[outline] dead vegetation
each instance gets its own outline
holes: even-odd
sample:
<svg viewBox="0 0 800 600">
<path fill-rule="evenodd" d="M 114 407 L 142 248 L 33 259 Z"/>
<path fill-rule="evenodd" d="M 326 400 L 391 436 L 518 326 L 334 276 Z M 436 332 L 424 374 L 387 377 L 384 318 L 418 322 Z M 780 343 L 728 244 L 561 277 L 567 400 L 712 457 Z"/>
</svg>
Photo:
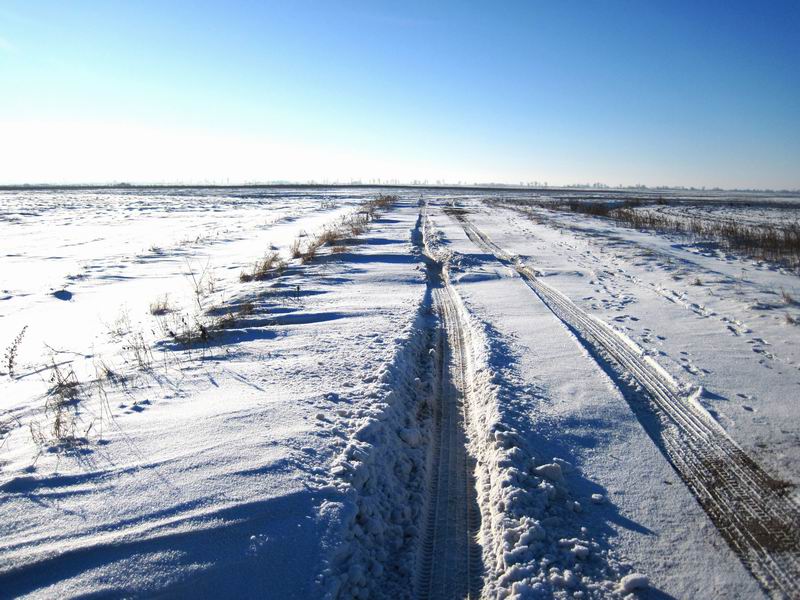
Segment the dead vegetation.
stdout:
<svg viewBox="0 0 800 600">
<path fill-rule="evenodd" d="M 794 269 L 800 269 L 800 224 L 793 222 L 781 226 L 768 223 L 756 224 L 739 221 L 732 218 L 710 219 L 695 217 L 676 217 L 645 209 L 660 202 L 631 199 L 619 202 L 589 201 L 521 201 L 499 200 L 500 204 L 520 208 L 534 206 L 548 210 L 583 214 L 608 219 L 617 224 L 637 229 L 684 235 L 696 240 L 712 242 L 727 250 L 736 251 L 752 258 L 784 265 Z"/>
<path fill-rule="evenodd" d="M 227 310 L 216 309 L 221 313 L 210 325 L 210 328 L 206 327 L 210 335 L 215 331 L 226 329 L 234 328 L 240 320 L 255 313 L 255 305 L 251 302 L 247 301 L 242 303 L 237 306 Z"/>
<path fill-rule="evenodd" d="M 302 265 L 311 262 L 316 258 L 319 249 L 326 246 L 333 247 L 332 253 L 344 252 L 348 243 L 352 243 L 353 239 L 365 233 L 380 211 L 385 210 L 398 200 L 397 195 L 379 195 L 375 199 L 363 201 L 355 211 L 342 217 L 339 222 L 325 227 L 317 236 L 300 236 L 294 240 L 289 249 L 292 258 L 299 259 Z"/>
<path fill-rule="evenodd" d="M 191 315 L 184 312 L 174 311 L 169 314 L 161 316 L 157 322 L 158 332 L 160 336 L 180 345 L 185 349 L 200 347 L 205 348 L 214 339 L 215 334 L 223 330 L 235 327 L 242 319 L 255 313 L 256 309 L 254 302 L 246 301 L 230 308 L 219 306 L 213 307 L 202 313 Z M 136 363 L 138 355 L 144 357 L 146 366 L 139 365 L 145 369 L 149 367 L 148 358 L 152 359 L 152 353 L 148 355 L 143 352 L 144 341 L 140 340 L 128 345 Z"/>
<path fill-rule="evenodd" d="M 289 248 L 289 251 L 291 258 L 296 259 L 300 258 L 302 256 L 301 247 L 301 240 L 298 236 L 292 243 Z"/>
<path fill-rule="evenodd" d="M 46 393 L 42 419 L 32 419 L 27 423 L 32 439 L 42 452 L 68 453 L 73 452 L 85 452 L 89 450 L 91 431 L 102 438 L 105 421 L 114 421 L 106 387 L 107 383 L 125 387 L 127 379 L 112 368 L 102 359 L 94 362 L 96 378 L 92 380 L 81 381 L 75 372 L 72 361 L 59 362 L 52 356 L 46 368 L 49 372 L 48 389 Z M 95 393 L 99 400 L 99 405 L 87 410 L 85 406 Z"/>
<path fill-rule="evenodd" d="M 149 345 L 145 339 L 143 333 L 139 331 L 131 331 L 126 338 L 122 348 L 128 362 L 140 370 L 146 371 L 151 369 L 153 361 L 153 355 Z"/>
<path fill-rule="evenodd" d="M 126 307 L 123 306 L 113 323 L 109 324 L 105 323 L 110 337 L 116 340 L 123 339 L 132 331 L 132 325 L 130 319 L 130 315 Z"/>
<path fill-rule="evenodd" d="M 320 209 L 323 210 L 330 210 L 336 208 L 336 201 L 332 199 L 324 199 L 320 201 Z"/>
<path fill-rule="evenodd" d="M 18 353 L 19 347 L 28 328 L 28 325 L 25 325 L 6 350 L 4 357 L 4 361 L 7 373 L 12 380 L 15 376 L 15 371 L 17 363 Z"/>
<path fill-rule="evenodd" d="M 172 310 L 169 301 L 168 293 L 164 295 L 158 298 L 150 304 L 149 310 L 151 315 L 158 316 L 166 314 Z"/>
<path fill-rule="evenodd" d="M 96 378 L 98 382 L 103 382 L 107 381 L 113 385 L 123 385 L 127 379 L 124 375 L 120 373 L 102 358 L 95 359 L 95 368 Z"/>
<path fill-rule="evenodd" d="M 261 281 L 266 280 L 281 274 L 286 269 L 286 262 L 277 251 L 272 250 L 266 253 L 263 258 L 256 261 L 250 271 L 241 271 L 239 278 L 240 282 Z"/>
<path fill-rule="evenodd" d="M 305 264 L 312 261 L 316 258 L 317 250 L 321 246 L 316 238 L 312 238 L 306 245 L 305 249 L 300 252 L 300 260 L 301 264 Z"/>
<path fill-rule="evenodd" d="M 208 263 L 201 269 L 194 268 L 188 260 L 186 266 L 196 304 L 193 314 L 172 304 L 166 294 L 153 301 L 150 306 L 150 314 L 157 318 L 153 335 L 177 344 L 187 350 L 198 347 L 205 349 L 213 339 L 216 332 L 235 327 L 239 321 L 255 312 L 255 305 L 251 302 L 243 302 L 234 307 L 226 308 L 224 302 L 216 306 L 208 307 L 207 298 L 216 291 L 215 279 Z M 304 264 L 314 260 L 322 247 L 330 246 L 333 253 L 343 253 L 356 237 L 366 232 L 379 213 L 397 200 L 396 196 L 381 195 L 376 198 L 362 202 L 354 211 L 333 224 L 327 226 L 316 235 L 301 234 L 289 247 L 290 256 Z M 111 336 L 124 342 L 122 348 L 126 363 L 137 371 L 152 372 L 154 361 L 153 349 L 143 334 L 132 326 L 128 313 L 124 310 L 115 323 L 109 328 Z M 240 282 L 264 281 L 281 276 L 288 266 L 286 261 L 275 248 L 271 248 L 249 268 L 239 273 Z M 115 373 L 108 371 L 109 378 L 117 377 Z"/>
<path fill-rule="evenodd" d="M 162 336 L 171 340 L 185 347 L 189 347 L 201 344 L 207 344 L 210 339 L 210 333 L 213 328 L 212 319 L 207 319 L 199 315 L 191 316 L 181 312 L 174 312 L 158 319 L 158 325 Z M 135 344 L 132 348 L 137 348 Z"/>
<path fill-rule="evenodd" d="M 187 275 L 191 280 L 194 294 L 199 310 L 203 311 L 203 303 L 206 298 L 215 292 L 216 288 L 216 280 L 213 271 L 210 267 L 210 263 L 207 262 L 203 269 L 196 271 L 187 259 Z"/>
<path fill-rule="evenodd" d="M 52 415 L 52 429 L 53 437 L 60 441 L 65 441 L 70 438 L 74 438 L 75 412 L 81 389 L 81 385 L 71 365 L 62 370 L 54 360 L 51 369 L 50 388 L 46 405 L 46 411 Z"/>
<path fill-rule="evenodd" d="M 77 411 L 83 387 L 70 364 L 63 365 L 52 359 L 50 367 L 49 389 L 46 395 L 44 408 L 45 422 L 39 423 L 31 422 L 29 426 L 33 440 L 41 449 L 56 450 L 69 450 L 85 442 L 87 437 L 77 435 Z"/>
</svg>

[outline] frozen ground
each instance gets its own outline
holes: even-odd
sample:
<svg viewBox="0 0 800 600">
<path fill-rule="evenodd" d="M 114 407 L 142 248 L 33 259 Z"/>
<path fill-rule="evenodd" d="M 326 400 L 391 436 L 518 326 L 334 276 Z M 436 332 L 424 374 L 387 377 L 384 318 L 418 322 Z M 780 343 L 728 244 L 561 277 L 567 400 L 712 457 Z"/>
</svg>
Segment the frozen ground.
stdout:
<svg viewBox="0 0 800 600">
<path fill-rule="evenodd" d="M 0 191 L 0 340 L 4 353 L 0 400 L 0 597 L 147 596 L 309 598 L 455 598 L 479 591 L 483 597 L 789 598 L 799 593 L 800 397 L 800 279 L 790 270 L 725 252 L 699 240 L 618 226 L 603 218 L 547 210 L 523 203 L 547 193 L 394 189 L 397 199 L 364 228 L 322 246 L 315 257 L 292 258 L 295 239 L 302 248 L 327 228 L 362 216 L 379 189 L 243 189 Z M 796 197 L 682 195 L 654 209 L 687 216 L 737 213 L 754 222 L 780 221 L 777 211 L 794 216 Z M 254 281 L 242 281 L 257 259 L 277 251 L 288 265 Z M 561 194 L 602 200 L 603 192 Z"/>
</svg>

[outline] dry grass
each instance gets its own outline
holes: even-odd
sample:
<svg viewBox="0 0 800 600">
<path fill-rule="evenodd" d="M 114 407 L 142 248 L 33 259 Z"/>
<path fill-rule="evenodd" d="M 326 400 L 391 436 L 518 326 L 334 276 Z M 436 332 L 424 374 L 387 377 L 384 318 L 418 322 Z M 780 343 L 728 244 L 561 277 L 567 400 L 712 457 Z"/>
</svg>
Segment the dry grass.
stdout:
<svg viewBox="0 0 800 600">
<path fill-rule="evenodd" d="M 341 229 L 336 227 L 325 227 L 321 233 L 316 238 L 317 243 L 321 246 L 334 244 L 344 237 L 345 232 Z"/>
<path fill-rule="evenodd" d="M 535 206 L 549 210 L 579 213 L 612 220 L 617 224 L 638 229 L 680 234 L 699 240 L 707 240 L 718 244 L 725 249 L 739 252 L 753 258 L 786 265 L 795 269 L 800 269 L 800 225 L 793 223 L 781 226 L 767 223 L 759 224 L 744 223 L 731 218 L 725 219 L 681 218 L 638 209 L 653 204 L 637 199 L 614 203 L 597 201 L 511 202 L 506 200 L 499 203 L 516 207 L 525 206 Z"/>
<path fill-rule="evenodd" d="M 88 382 L 80 382 L 70 362 L 57 362 L 51 357 L 50 364 L 45 367 L 49 370 L 49 388 L 45 396 L 44 421 L 32 420 L 28 423 L 32 438 L 41 451 L 55 452 L 60 453 L 78 451 L 89 443 L 90 431 L 99 423 L 101 434 L 104 414 L 113 420 L 104 381 L 108 381 L 115 385 L 124 383 L 124 378 L 110 368 L 105 362 L 95 363 L 96 379 Z M 79 405 L 91 398 L 94 389 L 100 397 L 100 414 L 95 413 L 92 409 L 86 412 L 91 418 L 87 423 L 82 421 Z"/>
<path fill-rule="evenodd" d="M 95 366 L 96 378 L 98 382 L 107 381 L 114 385 L 124 384 L 126 377 L 111 366 L 102 358 L 95 361 Z"/>
<path fill-rule="evenodd" d="M 343 216 L 339 222 L 334 225 L 325 227 L 321 233 L 307 240 L 303 247 L 301 238 L 297 238 L 290 247 L 290 251 L 293 258 L 300 259 L 301 264 L 309 263 L 315 259 L 319 249 L 325 246 L 332 246 L 332 253 L 340 253 L 346 250 L 345 241 L 362 235 L 369 229 L 369 225 L 376 218 L 380 211 L 385 210 L 398 200 L 398 196 L 390 195 L 380 195 L 374 199 L 363 201 L 353 213 Z"/>
<path fill-rule="evenodd" d="M 52 360 L 50 368 L 50 388 L 47 393 L 45 403 L 45 414 L 47 418 L 47 429 L 36 427 L 31 422 L 31 433 L 34 440 L 40 447 L 71 447 L 85 440 L 76 436 L 77 422 L 77 405 L 80 400 L 82 385 L 78 379 L 71 365 L 61 365 Z"/>
<path fill-rule="evenodd" d="M 286 267 L 286 263 L 277 251 L 270 251 L 265 254 L 263 258 L 255 262 L 251 270 L 241 272 L 239 278 L 241 282 L 259 281 L 266 280 L 281 274 Z"/>
<path fill-rule="evenodd" d="M 398 201 L 398 196 L 381 194 L 373 200 L 365 202 L 363 206 L 366 208 L 371 219 L 374 219 L 376 215 L 379 211 L 387 210 L 393 204 Z"/>
<path fill-rule="evenodd" d="M 210 267 L 210 263 L 207 262 L 203 269 L 196 272 L 187 259 L 186 264 L 188 269 L 187 274 L 191 280 L 196 301 L 199 309 L 203 311 L 203 302 L 207 297 L 215 292 L 216 288 L 216 280 L 213 271 Z"/>
<path fill-rule="evenodd" d="M 139 369 L 145 371 L 150 370 L 153 362 L 153 355 L 149 345 L 144 338 L 144 335 L 139 331 L 132 331 L 126 338 L 122 348 L 123 352 L 127 355 L 127 361 Z"/>
<path fill-rule="evenodd" d="M 109 336 L 113 339 L 123 339 L 132 331 L 132 326 L 129 313 L 127 309 L 123 307 L 112 324 L 106 324 Z"/>
<path fill-rule="evenodd" d="M 290 256 L 294 259 L 301 258 L 302 254 L 301 249 L 301 240 L 298 236 L 292 243 L 289 248 Z"/>
<path fill-rule="evenodd" d="M 681 219 L 648 212 L 636 211 L 629 209 L 619 209 L 612 212 L 611 218 L 619 223 L 639 229 L 648 229 L 682 234 L 698 239 L 710 240 L 729 250 L 737 251 L 754 258 L 788 265 L 794 268 L 800 267 L 800 226 L 793 224 L 782 226 L 767 224 L 748 224 L 731 219 L 711 220 L 697 218 Z"/>
<path fill-rule="evenodd" d="M 304 250 L 302 250 L 300 254 L 300 258 L 301 264 L 305 264 L 314 260 L 316 256 L 318 249 L 321 245 L 316 238 L 312 238 L 307 244 Z"/>
<path fill-rule="evenodd" d="M 242 317 L 247 316 L 254 315 L 256 308 L 252 302 L 247 301 L 242 303 L 238 306 L 236 310 L 236 314 Z"/>
<path fill-rule="evenodd" d="M 5 366 L 9 377 L 14 378 L 18 354 L 18 350 L 22 340 L 27 330 L 28 325 L 25 325 L 6 350 L 4 357 Z"/>
<path fill-rule="evenodd" d="M 289 248 L 289 253 L 292 259 L 298 259 L 301 264 L 306 264 L 315 260 L 320 249 L 325 246 L 331 246 L 334 253 L 340 253 L 345 251 L 345 240 L 361 235 L 368 230 L 370 222 L 374 220 L 379 212 L 386 209 L 398 200 L 397 196 L 389 195 L 380 195 L 374 199 L 363 201 L 353 213 L 342 217 L 338 223 L 324 227 L 320 233 L 310 237 L 302 233 L 292 242 Z M 245 282 L 268 279 L 279 275 L 284 271 L 287 265 L 277 251 L 270 251 L 260 260 L 256 262 L 251 270 L 242 272 L 239 277 L 240 281 Z"/>
<path fill-rule="evenodd" d="M 172 310 L 171 306 L 170 306 L 168 294 L 164 294 L 164 295 L 158 298 L 150 304 L 149 310 L 151 315 L 158 316 L 166 314 Z"/>
<path fill-rule="evenodd" d="M 237 322 L 244 317 L 251 315 L 255 313 L 255 305 L 251 302 L 244 302 L 235 308 L 227 311 L 215 321 L 207 326 L 207 330 L 210 333 L 217 330 L 228 329 L 236 326 Z"/>
<path fill-rule="evenodd" d="M 217 322 L 211 321 L 207 321 L 197 316 L 192 317 L 184 313 L 173 312 L 173 313 L 160 317 L 158 323 L 163 336 L 186 347 L 191 347 L 196 345 L 205 344 L 210 340 L 210 333 Z"/>
<path fill-rule="evenodd" d="M 235 327 L 239 320 L 256 312 L 256 306 L 251 302 L 247 301 L 228 309 L 219 306 L 211 308 L 206 313 L 191 315 L 176 311 L 158 318 L 158 327 L 162 337 L 181 345 L 186 349 L 197 347 L 206 347 L 218 331 Z"/>
</svg>

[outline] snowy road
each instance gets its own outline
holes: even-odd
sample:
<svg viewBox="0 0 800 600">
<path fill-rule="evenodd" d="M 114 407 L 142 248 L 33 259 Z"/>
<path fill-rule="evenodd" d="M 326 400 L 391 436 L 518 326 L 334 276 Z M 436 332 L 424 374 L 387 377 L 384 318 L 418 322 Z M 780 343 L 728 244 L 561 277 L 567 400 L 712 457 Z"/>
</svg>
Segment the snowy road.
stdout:
<svg viewBox="0 0 800 600">
<path fill-rule="evenodd" d="M 472 224 L 464 211 L 447 211 L 461 222 L 470 239 L 484 248 L 504 264 L 513 267 L 543 302 L 582 339 L 594 350 L 609 357 L 618 364 L 620 378 L 629 374 L 649 395 L 663 419 L 671 424 L 658 433 L 670 460 L 729 543 L 758 580 L 773 596 L 791 598 L 800 595 L 800 508 L 786 496 L 784 484 L 770 476 L 737 446 L 719 425 L 683 391 L 667 373 L 630 340 L 621 336 L 601 321 L 587 315 L 561 294 L 537 278 L 531 268 L 519 262 L 489 239 Z"/>
<path fill-rule="evenodd" d="M 476 494 L 474 472 L 474 459 L 468 455 L 465 420 L 466 414 L 464 405 L 471 393 L 470 347 L 466 338 L 469 330 L 461 320 L 453 296 L 455 292 L 442 271 L 442 265 L 429 257 L 428 269 L 429 283 L 433 288 L 434 306 L 439 317 L 440 329 L 440 342 L 438 348 L 438 384 L 434 404 L 434 434 L 429 490 L 427 522 L 421 546 L 418 567 L 417 596 L 420 600 L 478 598 L 483 572 L 480 550 L 477 539 L 480 529 L 480 515 Z"/>
</svg>

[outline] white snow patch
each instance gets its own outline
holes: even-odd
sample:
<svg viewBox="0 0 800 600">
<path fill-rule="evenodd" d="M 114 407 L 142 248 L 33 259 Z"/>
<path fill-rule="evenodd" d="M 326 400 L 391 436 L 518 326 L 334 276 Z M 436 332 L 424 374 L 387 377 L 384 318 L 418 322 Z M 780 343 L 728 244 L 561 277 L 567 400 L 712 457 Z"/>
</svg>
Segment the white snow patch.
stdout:
<svg viewBox="0 0 800 600">
<path fill-rule="evenodd" d="M 649 587 L 649 580 L 646 575 L 639 573 L 632 573 L 620 579 L 619 590 L 624 593 L 628 593 Z"/>
</svg>

